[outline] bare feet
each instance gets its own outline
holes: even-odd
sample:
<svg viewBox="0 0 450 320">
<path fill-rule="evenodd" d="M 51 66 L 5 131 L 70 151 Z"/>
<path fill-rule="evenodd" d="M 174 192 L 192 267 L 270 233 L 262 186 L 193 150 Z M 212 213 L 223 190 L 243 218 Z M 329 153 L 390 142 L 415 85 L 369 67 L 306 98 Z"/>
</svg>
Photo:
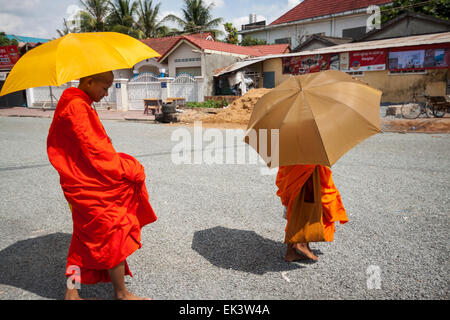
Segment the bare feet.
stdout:
<svg viewBox="0 0 450 320">
<path fill-rule="evenodd" d="M 314 261 L 318 261 L 318 258 L 311 250 L 308 243 L 296 243 L 295 245 L 294 243 L 294 248 L 298 250 L 308 258 Z"/>
<path fill-rule="evenodd" d="M 139 297 L 135 295 L 128 291 L 123 291 L 125 292 L 117 292 L 115 296 L 115 299 L 118 300 L 151 300 L 153 299 L 147 298 Z"/>
<path fill-rule="evenodd" d="M 305 255 L 301 254 L 295 250 L 295 248 L 293 244 L 288 244 L 287 251 L 286 250 L 285 260 L 286 262 L 290 262 L 298 260 L 304 260 L 308 258 Z"/>
<path fill-rule="evenodd" d="M 66 289 L 65 300 L 84 300 L 79 296 L 78 291 L 77 289 Z"/>
</svg>

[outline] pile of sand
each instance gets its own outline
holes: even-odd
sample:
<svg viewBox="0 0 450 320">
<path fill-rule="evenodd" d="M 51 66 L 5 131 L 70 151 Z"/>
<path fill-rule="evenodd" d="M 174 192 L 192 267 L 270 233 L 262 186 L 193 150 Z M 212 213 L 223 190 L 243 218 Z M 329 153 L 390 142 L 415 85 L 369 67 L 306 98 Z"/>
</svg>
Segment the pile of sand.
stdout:
<svg viewBox="0 0 450 320">
<path fill-rule="evenodd" d="M 211 111 L 216 113 L 215 114 L 200 112 L 192 110 L 187 112 L 179 117 L 180 122 L 189 123 L 196 121 L 201 121 L 204 123 L 214 123 L 218 124 L 225 123 L 232 124 L 247 125 L 252 113 L 254 105 L 258 102 L 260 98 L 272 89 L 252 89 L 243 96 L 233 102 L 227 107 L 223 109 Z"/>
</svg>

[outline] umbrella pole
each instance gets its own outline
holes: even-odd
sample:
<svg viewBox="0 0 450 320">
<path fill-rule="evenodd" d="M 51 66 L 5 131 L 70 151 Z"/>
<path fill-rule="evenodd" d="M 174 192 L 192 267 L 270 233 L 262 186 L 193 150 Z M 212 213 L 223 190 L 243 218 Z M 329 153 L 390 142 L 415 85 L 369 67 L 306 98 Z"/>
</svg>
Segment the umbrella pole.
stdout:
<svg viewBox="0 0 450 320">
<path fill-rule="evenodd" d="M 50 94 L 51 104 L 51 108 L 53 108 L 53 95 L 51 86 L 49 86 Z"/>
</svg>

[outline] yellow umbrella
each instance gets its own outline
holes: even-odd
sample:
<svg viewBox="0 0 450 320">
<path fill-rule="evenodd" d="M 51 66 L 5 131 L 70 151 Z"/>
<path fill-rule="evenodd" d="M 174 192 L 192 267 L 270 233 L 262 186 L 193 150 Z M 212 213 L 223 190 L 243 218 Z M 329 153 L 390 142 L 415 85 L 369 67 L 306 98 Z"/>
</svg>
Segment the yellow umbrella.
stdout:
<svg viewBox="0 0 450 320">
<path fill-rule="evenodd" d="M 71 33 L 57 39 L 41 45 L 27 52 L 15 65 L 8 76 L 1 91 L 0 96 L 13 92 L 33 87 L 50 86 L 59 86 L 70 81 L 94 74 L 120 69 L 131 68 L 137 63 L 143 60 L 160 56 L 158 53 L 140 41 L 123 34 L 112 32 L 101 32 L 97 33 Z"/>
<path fill-rule="evenodd" d="M 279 166 L 299 164 L 318 164 L 330 166 L 353 147 L 372 135 L 381 132 L 379 107 L 382 92 L 369 86 L 340 71 L 330 70 L 322 72 L 290 77 L 261 98 L 254 107 L 247 129 L 245 141 L 254 148 L 271 168 Z"/>
</svg>

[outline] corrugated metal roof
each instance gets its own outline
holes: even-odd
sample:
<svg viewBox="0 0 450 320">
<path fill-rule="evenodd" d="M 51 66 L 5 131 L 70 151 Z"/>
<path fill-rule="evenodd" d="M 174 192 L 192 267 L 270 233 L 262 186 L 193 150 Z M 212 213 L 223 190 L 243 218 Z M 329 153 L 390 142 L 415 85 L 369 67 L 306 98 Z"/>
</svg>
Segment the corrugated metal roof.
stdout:
<svg viewBox="0 0 450 320">
<path fill-rule="evenodd" d="M 350 43 L 333 46 L 295 53 L 275 55 L 270 55 L 258 58 L 249 59 L 235 63 L 221 70 L 214 75 L 219 76 L 223 74 L 238 70 L 246 66 L 266 60 L 276 58 L 281 58 L 319 54 L 334 53 L 369 50 L 388 48 L 408 47 L 411 46 L 436 44 L 443 43 L 450 43 L 450 32 L 433 34 L 395 38 L 371 41 Z"/>
<path fill-rule="evenodd" d="M 297 56 L 332 53 L 348 52 L 353 51 L 371 50 L 387 48 L 410 47 L 408 46 L 426 45 L 444 43 L 450 43 L 450 32 L 446 32 L 444 33 L 422 35 L 387 39 L 370 41 L 349 43 L 312 50 L 280 55 L 273 55 L 265 57 L 266 58 L 288 57 Z"/>
<path fill-rule="evenodd" d="M 228 73 L 238 70 L 250 65 L 266 60 L 265 56 L 264 58 L 258 58 L 247 60 L 237 62 L 227 67 L 221 69 L 217 72 L 215 73 L 215 77 Z"/>
</svg>

